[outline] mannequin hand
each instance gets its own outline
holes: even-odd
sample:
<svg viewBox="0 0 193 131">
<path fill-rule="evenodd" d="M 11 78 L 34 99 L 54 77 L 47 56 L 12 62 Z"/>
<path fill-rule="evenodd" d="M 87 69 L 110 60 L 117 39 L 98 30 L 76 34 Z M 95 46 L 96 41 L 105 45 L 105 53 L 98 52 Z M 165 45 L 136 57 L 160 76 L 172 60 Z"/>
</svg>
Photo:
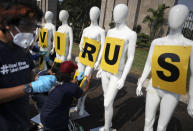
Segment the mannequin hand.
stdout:
<svg viewBox="0 0 193 131">
<path fill-rule="evenodd" d="M 102 69 L 101 69 L 97 72 L 96 76 L 97 80 L 99 78 L 101 78 L 102 74 Z"/>
<path fill-rule="evenodd" d="M 99 62 L 97 61 L 94 66 L 94 69 L 97 70 L 99 69 Z"/>
<path fill-rule="evenodd" d="M 50 52 L 51 55 L 55 54 L 54 53 L 54 47 Z"/>
<path fill-rule="evenodd" d="M 83 52 L 83 50 L 82 46 L 79 45 L 80 52 Z"/>
<path fill-rule="evenodd" d="M 188 108 L 187 106 L 188 113 L 193 119 L 193 100 L 189 99 Z"/>
<path fill-rule="evenodd" d="M 77 78 L 78 81 L 81 81 L 84 77 L 84 75 L 85 77 L 84 72 L 80 72 Z"/>
<path fill-rule="evenodd" d="M 67 58 L 67 60 L 71 60 L 71 55 L 68 55 Z"/>
<path fill-rule="evenodd" d="M 80 62 L 79 61 L 79 57 L 76 57 L 75 60 L 76 63 Z"/>
<path fill-rule="evenodd" d="M 122 79 L 121 78 L 118 82 L 116 87 L 120 90 L 120 88 L 121 90 L 124 85 L 124 82 L 126 82 Z"/>
<path fill-rule="evenodd" d="M 136 90 L 136 95 L 138 96 L 142 96 L 143 94 L 142 90 L 140 89 L 142 89 L 142 85 L 140 84 L 139 84 Z"/>
<path fill-rule="evenodd" d="M 32 82 L 32 86 L 34 94 L 35 93 L 39 93 L 48 92 L 51 88 L 51 87 L 55 85 L 56 81 L 56 77 L 53 75 L 44 75 L 46 76 L 42 76 L 38 77 L 38 79 L 36 81 Z"/>
</svg>

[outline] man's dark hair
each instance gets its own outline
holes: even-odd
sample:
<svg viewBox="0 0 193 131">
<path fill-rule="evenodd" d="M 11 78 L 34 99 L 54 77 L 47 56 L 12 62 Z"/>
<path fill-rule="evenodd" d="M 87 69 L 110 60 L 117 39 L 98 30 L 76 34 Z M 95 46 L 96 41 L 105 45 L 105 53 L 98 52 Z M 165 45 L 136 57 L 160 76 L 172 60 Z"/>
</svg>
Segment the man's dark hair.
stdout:
<svg viewBox="0 0 193 131">
<path fill-rule="evenodd" d="M 1 0 L 0 3 L 0 27 L 3 28 L 7 25 L 15 25 L 19 24 L 20 20 L 23 19 L 29 19 L 27 20 L 33 19 L 37 19 L 35 20 L 40 21 L 43 15 L 43 13 L 37 5 L 37 1 L 35 0 Z"/>
<path fill-rule="evenodd" d="M 60 65 L 62 64 L 58 63 L 54 63 L 54 64 L 51 70 L 54 74 L 55 72 L 55 74 L 57 81 L 62 82 L 69 82 L 73 79 L 72 78 L 70 73 L 64 73 L 60 72 Z"/>
</svg>

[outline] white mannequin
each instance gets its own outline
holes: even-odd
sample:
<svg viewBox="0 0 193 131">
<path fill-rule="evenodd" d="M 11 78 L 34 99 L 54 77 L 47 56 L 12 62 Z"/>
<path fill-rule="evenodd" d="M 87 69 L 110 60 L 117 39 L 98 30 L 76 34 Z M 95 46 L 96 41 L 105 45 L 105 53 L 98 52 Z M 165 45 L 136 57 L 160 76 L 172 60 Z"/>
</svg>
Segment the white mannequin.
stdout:
<svg viewBox="0 0 193 131">
<path fill-rule="evenodd" d="M 100 128 L 100 131 L 109 131 L 113 130 L 111 128 L 112 124 L 111 123 L 113 115 L 113 103 L 117 93 L 124 85 L 124 83 L 126 79 L 126 77 L 129 72 L 131 68 L 134 57 L 135 49 L 136 44 L 137 34 L 129 28 L 126 24 L 126 19 L 128 15 L 128 7 L 124 4 L 118 4 L 114 9 L 113 15 L 115 23 L 116 24 L 114 28 L 109 30 L 107 33 L 107 37 L 112 37 L 122 39 L 126 40 L 125 41 L 119 65 L 118 73 L 117 75 L 101 70 L 99 70 L 97 74 L 97 78 L 101 77 L 102 81 L 102 86 L 104 93 L 104 97 L 105 117 L 105 123 L 104 127 Z M 98 65 L 95 65 L 96 69 Z"/>
<path fill-rule="evenodd" d="M 52 21 L 54 16 L 52 12 L 51 11 L 47 11 L 45 14 L 45 19 L 46 23 L 44 24 L 43 28 L 47 28 L 48 29 L 47 42 L 48 48 L 46 48 L 40 47 L 40 51 L 45 51 L 47 52 L 45 56 L 48 57 L 49 57 L 49 54 L 53 46 L 53 39 L 54 33 L 56 29 L 54 24 L 52 24 Z M 47 66 L 45 61 L 44 64 L 44 69 L 47 69 Z"/>
<path fill-rule="evenodd" d="M 81 38 L 80 45 L 79 44 L 80 51 L 82 51 L 83 45 L 83 41 L 84 37 L 86 37 L 97 41 L 101 43 L 101 46 L 100 51 L 98 55 L 99 56 L 98 59 L 101 55 L 102 57 L 102 51 L 105 39 L 105 32 L 103 28 L 102 30 L 101 26 L 100 28 L 98 24 L 98 20 L 100 13 L 100 11 L 98 7 L 92 7 L 90 10 L 90 17 L 91 23 L 88 27 L 83 30 L 83 33 Z M 82 63 L 78 62 L 78 71 L 80 72 L 84 72 L 84 75 L 87 76 L 89 76 L 92 72 L 93 70 L 94 69 L 89 66 L 83 65 Z M 78 104 L 77 107 L 79 110 L 79 115 L 83 115 L 84 111 L 84 105 L 87 94 L 86 95 L 82 97 L 78 100 Z"/>
<path fill-rule="evenodd" d="M 147 88 L 146 104 L 145 117 L 145 124 L 144 131 L 153 131 L 153 126 L 155 119 L 157 108 L 158 108 L 160 103 L 160 113 L 158 123 L 157 131 L 166 131 L 167 125 L 168 124 L 177 105 L 179 100 L 179 95 L 168 91 L 152 87 L 152 79 L 151 79 Z M 168 21 L 169 23 L 170 30 L 169 34 L 165 37 L 153 40 L 149 53 L 141 79 L 139 81 L 138 86 L 136 92 L 137 96 L 141 96 L 142 95 L 142 91 L 141 91 L 143 83 L 149 74 L 151 70 L 152 58 L 153 50 L 155 45 L 181 45 L 185 46 L 188 45 L 192 46 L 193 45 L 193 41 L 191 41 L 187 39 L 181 34 L 182 26 L 188 15 L 189 11 L 187 7 L 183 5 L 177 5 L 173 7 L 172 7 L 169 13 Z M 190 59 L 190 68 L 191 72 L 189 90 L 189 99 L 188 112 L 193 118 L 193 74 L 192 76 L 193 70 L 193 50 L 192 48 Z"/>
<path fill-rule="evenodd" d="M 66 35 L 66 39 L 65 44 L 66 42 L 65 49 L 65 55 L 60 55 L 56 53 L 56 58 L 60 60 L 62 61 L 60 62 L 63 62 L 67 60 L 71 60 L 71 56 L 73 43 L 73 32 L 71 27 L 69 26 L 67 21 L 68 21 L 69 16 L 68 11 L 64 10 L 61 10 L 59 14 L 59 19 L 62 23 L 62 25 L 58 28 L 57 32 L 65 33 Z M 54 51 L 54 43 L 53 45 L 53 49 L 52 47 L 51 53 L 55 52 Z M 69 44 L 70 42 L 70 46 L 69 48 Z"/>
</svg>

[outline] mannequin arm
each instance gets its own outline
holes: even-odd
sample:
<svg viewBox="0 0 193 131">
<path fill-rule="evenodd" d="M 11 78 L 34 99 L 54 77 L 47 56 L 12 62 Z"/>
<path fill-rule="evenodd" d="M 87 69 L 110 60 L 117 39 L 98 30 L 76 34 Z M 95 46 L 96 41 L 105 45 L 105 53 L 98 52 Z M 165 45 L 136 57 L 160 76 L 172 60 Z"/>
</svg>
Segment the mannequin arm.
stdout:
<svg viewBox="0 0 193 131">
<path fill-rule="evenodd" d="M 129 43 L 127 47 L 128 48 L 127 51 L 127 61 L 123 71 L 123 73 L 120 80 L 119 79 L 118 84 L 117 88 L 120 89 L 124 86 L 124 83 L 126 79 L 127 75 L 129 72 L 131 68 L 133 62 L 135 51 L 137 36 L 137 35 L 135 32 L 133 35 L 132 33 L 131 39 L 130 37 Z"/>
<path fill-rule="evenodd" d="M 83 49 L 83 45 L 84 33 L 84 29 L 83 32 L 79 46 L 80 52 L 84 51 L 83 50 L 82 47 Z"/>
<path fill-rule="evenodd" d="M 138 83 L 138 86 L 136 92 L 137 96 L 139 96 L 143 95 L 142 90 L 141 92 L 142 86 L 142 85 L 145 80 L 148 76 L 151 70 L 152 56 L 153 54 L 154 44 L 152 41 L 152 44 L 150 48 L 150 49 L 146 62 L 143 72 L 141 78 Z"/>
<path fill-rule="evenodd" d="M 73 44 L 73 33 L 72 28 L 70 28 L 69 33 L 70 41 L 69 52 L 67 58 L 67 60 L 71 60 L 71 56 Z"/>
<path fill-rule="evenodd" d="M 54 36 L 56 31 L 56 27 L 54 26 L 53 25 L 52 32 L 52 38 L 53 42 L 52 45 L 51 54 L 55 53 L 54 52 L 55 45 L 54 44 Z"/>
<path fill-rule="evenodd" d="M 193 48 L 191 53 L 190 60 L 190 75 L 189 90 L 189 101 L 187 109 L 188 109 L 188 113 L 193 119 Z"/>
<path fill-rule="evenodd" d="M 101 41 L 100 39 L 101 45 L 100 51 L 98 57 L 98 58 L 94 66 L 94 67 L 96 70 L 99 66 L 102 56 L 104 46 L 105 40 L 105 31 L 103 30 L 100 35 L 101 37 Z"/>
</svg>

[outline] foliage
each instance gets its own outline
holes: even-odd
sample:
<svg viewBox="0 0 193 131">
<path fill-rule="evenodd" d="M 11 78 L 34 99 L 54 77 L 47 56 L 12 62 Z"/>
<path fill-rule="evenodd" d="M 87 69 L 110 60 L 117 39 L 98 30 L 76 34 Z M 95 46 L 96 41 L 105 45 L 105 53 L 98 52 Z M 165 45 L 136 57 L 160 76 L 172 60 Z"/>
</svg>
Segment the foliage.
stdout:
<svg viewBox="0 0 193 131">
<path fill-rule="evenodd" d="M 143 23 L 148 23 L 148 25 L 150 29 L 150 40 L 152 40 L 157 37 L 158 34 L 160 30 L 165 23 L 166 21 L 164 17 L 164 11 L 168 8 L 170 7 L 165 5 L 166 4 L 162 4 L 160 5 L 159 6 L 157 10 L 156 10 L 152 8 L 150 8 L 146 11 L 152 14 L 150 15 L 152 16 L 148 15 L 144 18 Z"/>
<path fill-rule="evenodd" d="M 189 39 L 193 39 L 193 30 L 190 29 L 186 27 L 186 28 L 183 29 L 182 32 L 184 36 L 185 37 Z"/>
<path fill-rule="evenodd" d="M 69 18 L 68 22 L 73 24 L 71 25 L 73 29 L 74 37 L 75 42 L 79 42 L 82 34 L 83 29 L 89 25 L 90 23 L 89 12 L 91 7 L 96 6 L 100 8 L 101 2 L 101 0 L 64 0 L 60 6 L 60 9 L 63 10 L 67 10 L 69 13 Z"/>
<path fill-rule="evenodd" d="M 111 29 L 115 27 L 115 23 L 116 22 L 112 21 L 109 23 L 110 29 Z"/>
<path fill-rule="evenodd" d="M 137 34 L 140 33 L 142 28 L 141 25 L 135 25 L 133 28 L 133 29 Z"/>
<path fill-rule="evenodd" d="M 144 33 L 138 33 L 137 40 L 136 45 L 137 43 L 137 47 L 150 47 L 151 43 L 150 36 Z"/>
</svg>

